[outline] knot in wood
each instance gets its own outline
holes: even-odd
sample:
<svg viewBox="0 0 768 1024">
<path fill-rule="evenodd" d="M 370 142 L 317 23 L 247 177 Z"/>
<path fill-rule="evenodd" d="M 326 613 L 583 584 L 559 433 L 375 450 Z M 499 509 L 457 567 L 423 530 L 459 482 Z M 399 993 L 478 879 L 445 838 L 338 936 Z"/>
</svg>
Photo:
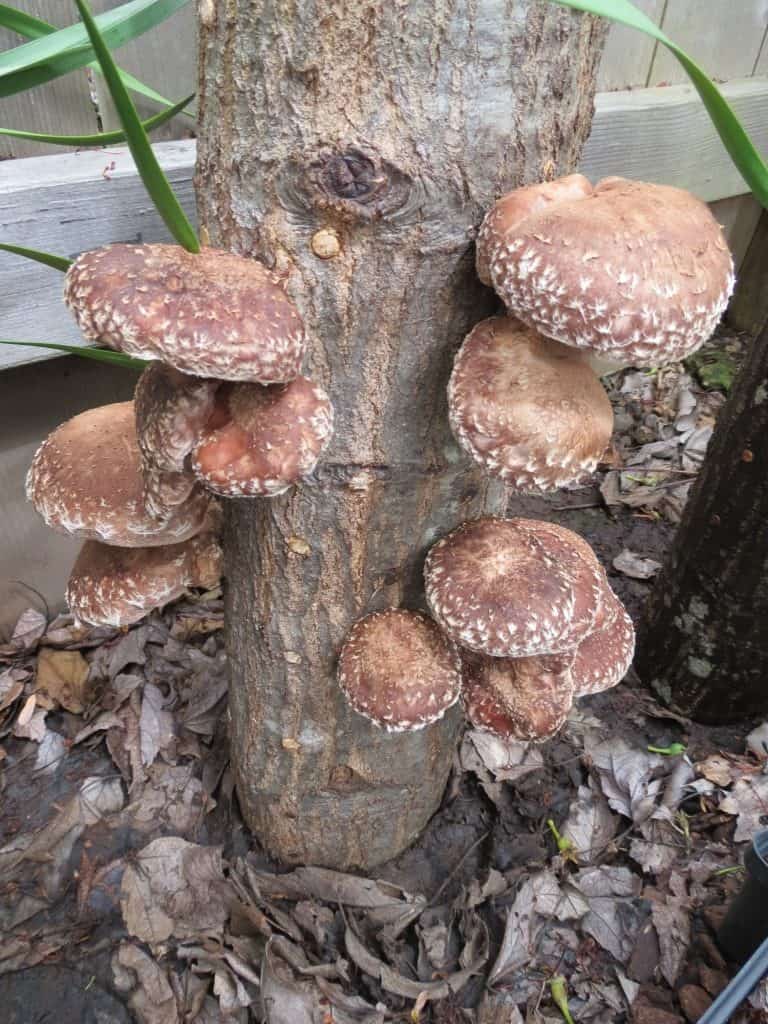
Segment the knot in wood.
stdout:
<svg viewBox="0 0 768 1024">
<path fill-rule="evenodd" d="M 408 175 L 383 158 L 375 150 L 347 144 L 340 148 L 323 148 L 308 164 L 308 183 L 313 205 L 325 209 L 332 209 L 347 219 L 368 220 L 388 217 L 406 203 L 411 189 L 411 180 Z"/>
</svg>

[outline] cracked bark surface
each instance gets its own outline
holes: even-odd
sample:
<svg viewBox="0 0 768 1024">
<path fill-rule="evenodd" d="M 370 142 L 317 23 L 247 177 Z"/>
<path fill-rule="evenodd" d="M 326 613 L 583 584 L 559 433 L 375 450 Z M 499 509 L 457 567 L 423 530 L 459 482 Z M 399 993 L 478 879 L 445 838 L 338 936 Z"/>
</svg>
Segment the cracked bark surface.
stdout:
<svg viewBox="0 0 768 1024">
<path fill-rule="evenodd" d="M 284 497 L 227 503 L 225 535 L 232 755 L 243 816 L 265 846 L 285 862 L 368 868 L 395 855 L 414 839 L 441 801 L 461 718 L 457 707 L 422 733 L 385 734 L 347 708 L 334 678 L 337 653 L 352 622 L 370 611 L 397 606 L 423 608 L 421 570 L 431 542 L 467 517 L 504 508 L 503 488 L 486 480 L 461 456 L 449 432 L 445 391 L 454 353 L 470 327 L 495 309 L 495 299 L 474 277 L 472 235 L 495 196 L 513 186 L 569 172 L 575 166 L 591 122 L 594 76 L 606 27 L 541 0 L 339 0 L 325 5 L 291 0 L 201 0 L 200 118 L 197 184 L 201 221 L 213 243 L 262 259 L 281 274 L 312 336 L 306 370 L 330 392 L 336 411 L 336 434 L 314 476 Z"/>
<path fill-rule="evenodd" d="M 768 325 L 752 343 L 726 403 L 720 413 L 702 469 L 693 488 L 667 562 L 653 592 L 640 638 L 636 667 L 642 679 L 654 688 L 666 703 L 698 721 L 720 724 L 768 712 L 766 677 L 768 666 L 768 387 Z"/>
</svg>

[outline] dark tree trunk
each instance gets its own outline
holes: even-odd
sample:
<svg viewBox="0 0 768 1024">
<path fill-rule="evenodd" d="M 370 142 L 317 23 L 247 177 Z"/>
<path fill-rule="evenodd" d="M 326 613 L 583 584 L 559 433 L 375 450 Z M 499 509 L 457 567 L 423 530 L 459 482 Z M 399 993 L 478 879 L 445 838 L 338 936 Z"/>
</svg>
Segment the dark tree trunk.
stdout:
<svg viewBox="0 0 768 1024">
<path fill-rule="evenodd" d="M 336 411 L 336 437 L 314 477 L 283 498 L 229 503 L 225 535 L 233 761 L 244 818 L 268 849 L 285 861 L 367 867 L 390 858 L 412 841 L 438 805 L 451 763 L 460 716 L 458 708 L 423 733 L 392 735 L 378 730 L 346 707 L 335 681 L 335 658 L 352 621 L 369 612 L 391 606 L 421 607 L 423 557 L 431 542 L 465 518 L 505 507 L 501 486 L 487 483 L 459 454 L 448 429 L 445 390 L 454 352 L 469 327 L 493 309 L 493 297 L 478 284 L 473 271 L 472 233 L 493 198 L 511 186 L 569 172 L 576 163 L 591 121 L 594 74 L 605 29 L 593 20 L 539 0 L 344 0 L 327 5 L 291 0 L 254 0 L 247 4 L 201 0 L 201 120 L 198 177 L 201 220 L 213 242 L 263 259 L 283 274 L 313 337 L 307 370 L 331 392 Z"/>
<path fill-rule="evenodd" d="M 768 448 L 768 326 L 753 343 L 728 400 L 720 414 L 704 466 L 691 495 L 670 556 L 652 596 L 636 662 L 640 677 L 652 686 L 666 703 L 699 721 L 718 723 L 768 712 Z"/>
</svg>

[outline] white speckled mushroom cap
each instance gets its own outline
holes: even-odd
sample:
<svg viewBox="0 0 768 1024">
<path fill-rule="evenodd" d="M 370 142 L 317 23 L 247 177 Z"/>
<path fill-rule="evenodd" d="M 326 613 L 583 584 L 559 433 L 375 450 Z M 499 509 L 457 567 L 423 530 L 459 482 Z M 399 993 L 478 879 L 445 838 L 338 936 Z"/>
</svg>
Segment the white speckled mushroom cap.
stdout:
<svg viewBox="0 0 768 1024">
<path fill-rule="evenodd" d="M 437 623 L 450 638 L 463 647 L 495 657 L 521 657 L 568 652 L 592 630 L 601 608 L 603 575 L 586 542 L 567 529 L 530 519 L 485 517 L 463 524 L 432 547 L 425 562 L 425 587 L 428 606 Z"/>
<path fill-rule="evenodd" d="M 467 337 L 457 355 L 448 388 L 449 422 L 459 444 L 488 474 L 502 478 L 517 490 L 538 492 L 579 484 L 594 470 L 609 443 L 613 425 L 612 406 L 597 376 L 579 351 L 546 338 L 512 318 L 496 317 L 480 322 Z"/>
<path fill-rule="evenodd" d="M 577 647 L 572 669 L 575 695 L 580 696 L 600 692 L 616 685 L 624 678 L 633 660 L 635 645 L 635 632 L 633 623 L 620 600 L 606 583 L 606 594 L 604 598 L 604 610 L 598 625 Z"/>
<path fill-rule="evenodd" d="M 683 359 L 709 338 L 726 306 L 734 284 L 733 263 L 722 232 L 707 206 L 688 192 L 671 187 L 611 178 L 599 183 L 590 197 L 555 203 L 523 219 L 496 239 L 489 267 L 493 285 L 511 313 L 548 337 L 631 365 L 650 366 Z"/>
<path fill-rule="evenodd" d="M 145 359 L 159 359 L 184 372 L 198 376 L 272 383 L 288 381 L 298 374 L 307 342 L 301 318 L 275 276 L 257 261 L 210 247 L 195 255 L 178 246 L 166 244 L 138 245 L 110 245 L 81 255 L 67 271 L 64 296 L 86 338 Z"/>
<path fill-rule="evenodd" d="M 49 527 L 61 533 L 125 547 L 143 547 L 181 542 L 201 531 L 204 525 L 212 498 L 200 488 L 180 503 L 163 508 L 161 519 L 151 515 L 145 505 L 141 460 L 136 439 L 133 402 L 125 402 L 90 409 L 61 425 L 42 443 L 35 455 L 26 482 L 27 496 Z"/>
<path fill-rule="evenodd" d="M 67 598 L 70 610 L 77 620 L 93 625 L 126 626 L 138 621 L 152 610 L 163 606 L 179 597 L 190 587 L 212 588 L 218 584 L 222 571 L 222 554 L 217 539 L 208 533 L 178 544 L 147 548 L 121 548 L 87 540 L 78 555 L 68 583 Z"/>
<path fill-rule="evenodd" d="M 277 496 L 312 472 L 331 437 L 333 428 L 333 408 L 325 391 L 306 377 L 300 376 L 288 383 L 267 387 L 256 384 L 225 385 L 218 391 L 215 411 L 192 457 L 191 464 L 196 477 L 208 488 L 223 496 Z"/>
<path fill-rule="evenodd" d="M 593 192 L 592 185 L 586 177 L 580 174 L 573 174 L 556 180 L 520 187 L 501 197 L 490 209 L 479 230 L 476 243 L 476 269 L 479 279 L 487 286 L 492 286 L 490 265 L 505 234 L 527 217 L 545 210 L 555 203 L 584 198 Z"/>
<path fill-rule="evenodd" d="M 564 725 L 573 702 L 574 688 L 570 670 L 573 654 L 510 659 L 490 657 L 462 652 L 463 684 L 462 698 L 467 716 L 474 727 L 505 738 L 539 742 L 550 738 Z"/>
<path fill-rule="evenodd" d="M 339 655 L 338 682 L 353 709 L 387 731 L 408 731 L 420 729 L 437 720 L 458 700 L 461 688 L 461 662 L 456 648 L 427 616 L 408 610 L 394 609 L 371 614 L 355 623 L 349 633 Z"/>
</svg>

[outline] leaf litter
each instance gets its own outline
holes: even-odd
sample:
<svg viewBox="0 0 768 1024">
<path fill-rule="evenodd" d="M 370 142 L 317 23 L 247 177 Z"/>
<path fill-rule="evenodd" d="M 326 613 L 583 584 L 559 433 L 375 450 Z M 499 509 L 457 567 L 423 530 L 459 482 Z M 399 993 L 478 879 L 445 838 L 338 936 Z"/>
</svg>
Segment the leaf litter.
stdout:
<svg viewBox="0 0 768 1024">
<path fill-rule="evenodd" d="M 30 608 L 0 650 L 0 979 L 54 965 L 81 973 L 83 989 L 116 992 L 139 1024 L 348 1024 L 423 1023 L 550 1024 L 564 1020 L 550 982 L 562 976 L 567 1007 L 576 1022 L 674 1024 L 727 983 L 727 969 L 712 937 L 724 908 L 740 886 L 743 846 L 768 815 L 768 726 L 717 740 L 628 686 L 581 702 L 560 737 L 542 746 L 505 742 L 471 729 L 463 735 L 442 807 L 416 845 L 369 877 L 310 866 L 284 871 L 262 852 L 240 820 L 228 758 L 222 601 L 215 595 L 204 600 L 190 596 L 127 631 L 78 627 L 64 614 L 50 621 Z M 618 415 L 617 462 L 602 478 L 606 504 L 676 520 L 722 399 L 679 368 L 655 374 L 623 373 L 609 381 Z M 635 536 L 611 552 L 617 589 L 639 595 L 657 569 L 660 549 Z M 762 989 L 738 1023 L 768 1006 Z M 682 741 L 683 754 L 665 755 L 662 751 Z"/>
</svg>

